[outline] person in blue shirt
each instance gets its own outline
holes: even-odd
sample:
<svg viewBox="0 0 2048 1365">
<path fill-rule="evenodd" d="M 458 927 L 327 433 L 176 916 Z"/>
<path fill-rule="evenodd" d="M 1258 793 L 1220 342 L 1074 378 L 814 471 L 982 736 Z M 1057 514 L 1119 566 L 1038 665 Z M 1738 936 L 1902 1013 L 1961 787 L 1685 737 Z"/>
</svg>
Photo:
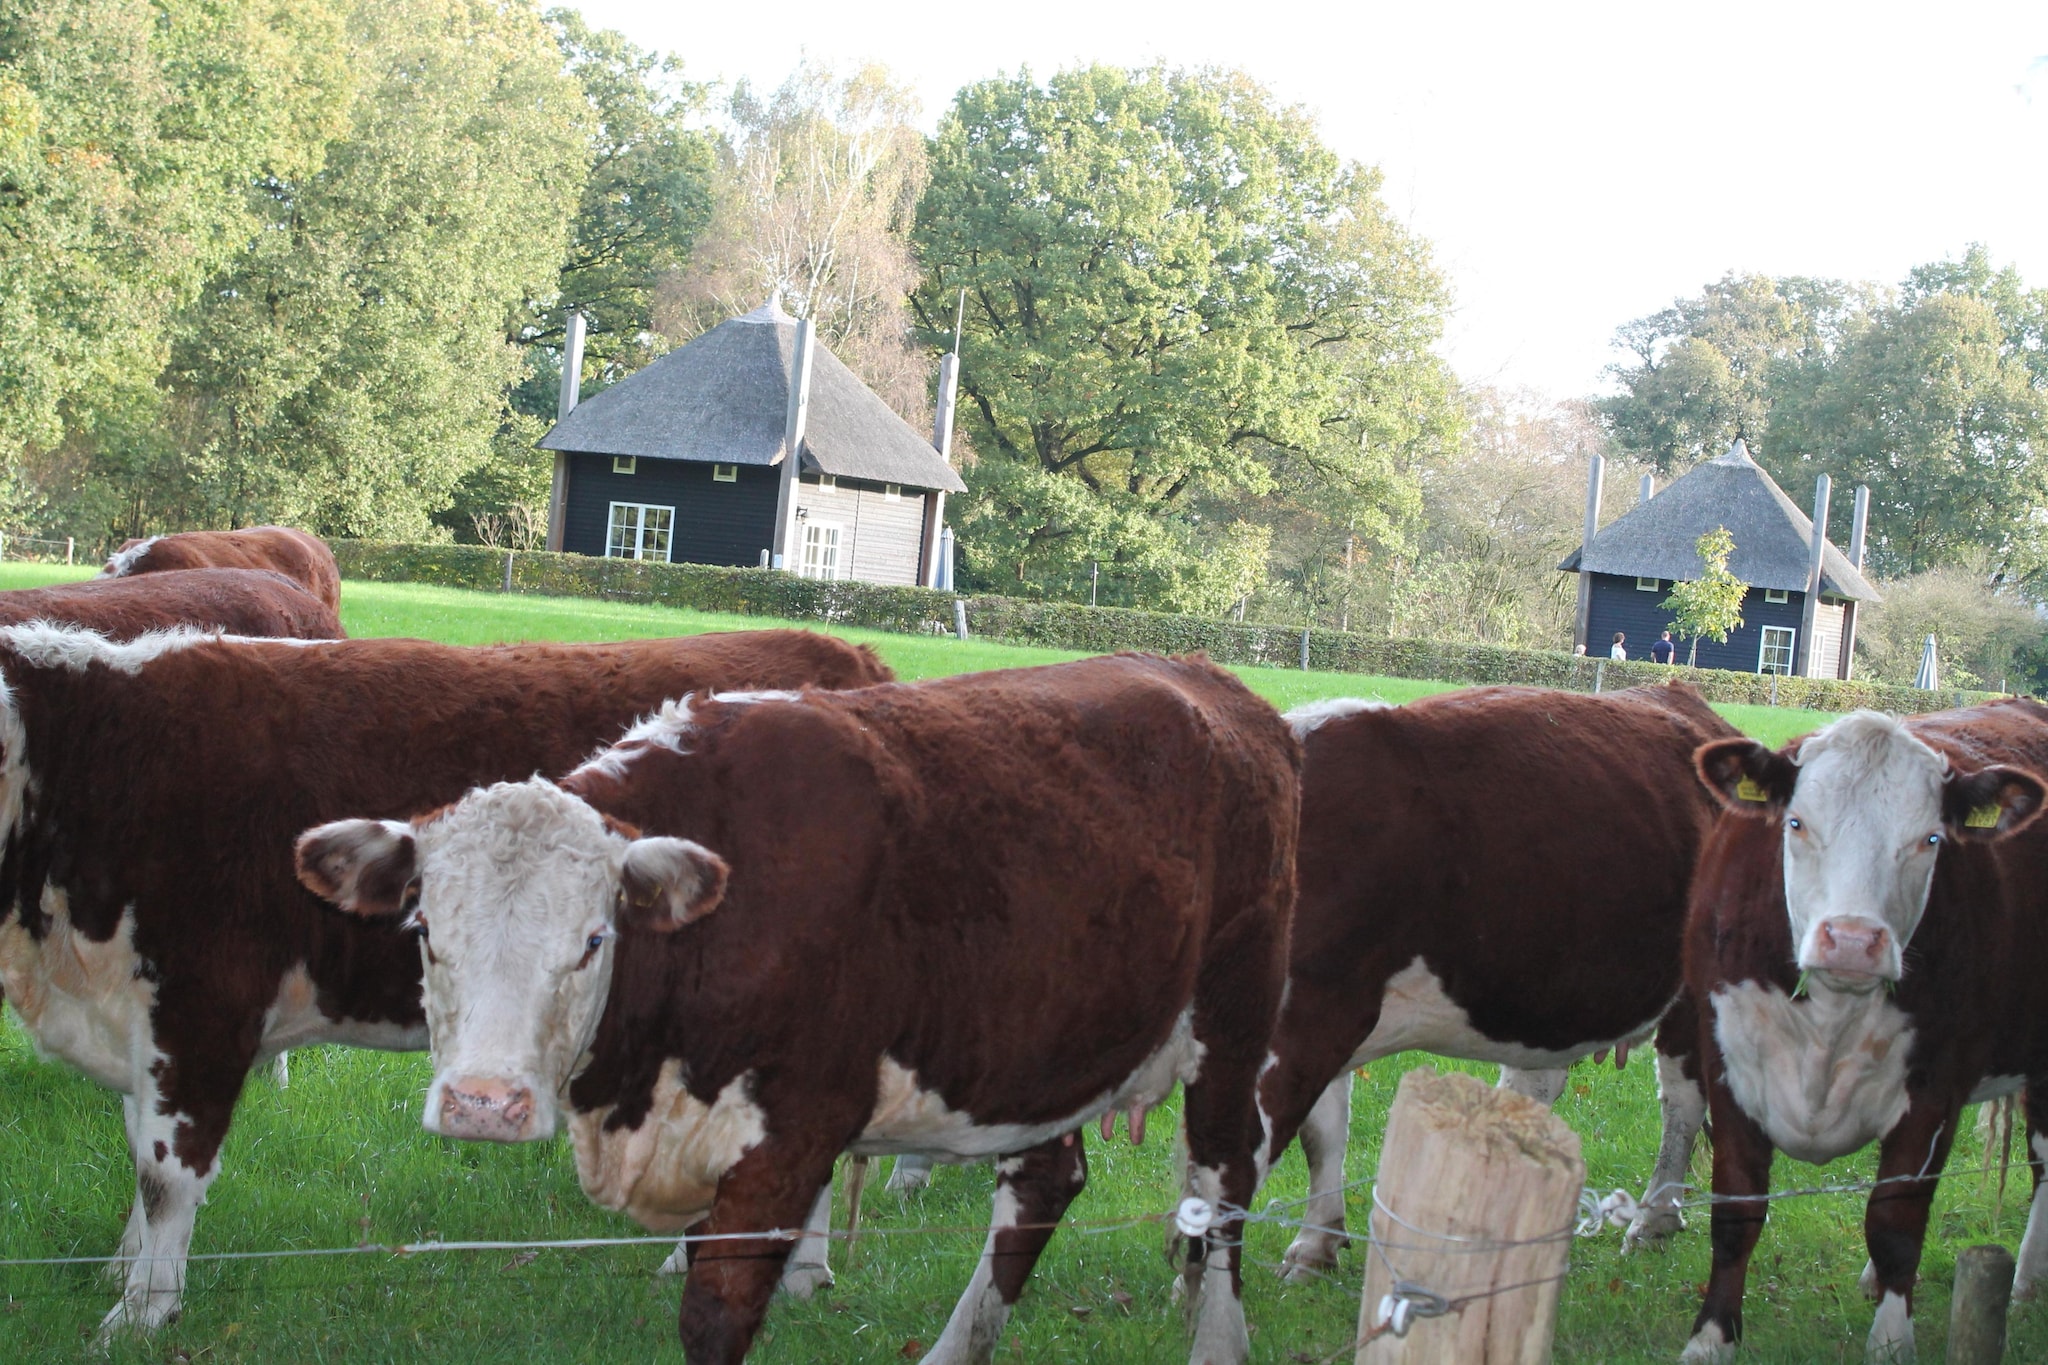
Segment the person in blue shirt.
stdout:
<svg viewBox="0 0 2048 1365">
<path fill-rule="evenodd" d="M 1650 651 L 1653 661 L 1659 664 L 1669 665 L 1673 663 L 1676 651 L 1675 645 L 1671 638 L 1671 634 L 1668 630 L 1662 633 L 1661 638 L 1652 644 Z"/>
</svg>

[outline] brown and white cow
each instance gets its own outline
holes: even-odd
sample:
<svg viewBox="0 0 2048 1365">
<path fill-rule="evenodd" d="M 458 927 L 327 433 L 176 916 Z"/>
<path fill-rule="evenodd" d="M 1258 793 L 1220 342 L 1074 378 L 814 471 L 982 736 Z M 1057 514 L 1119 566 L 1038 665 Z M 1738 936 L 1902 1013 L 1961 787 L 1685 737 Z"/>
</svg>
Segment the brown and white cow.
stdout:
<svg viewBox="0 0 2048 1365">
<path fill-rule="evenodd" d="M 340 576 L 333 554 L 322 540 L 304 531 L 286 527 L 266 526 L 240 530 L 183 532 L 126 541 L 108 560 L 99 577 L 114 578 L 180 570 L 215 568 L 260 569 L 274 571 L 296 581 L 336 612 L 340 603 Z"/>
<path fill-rule="evenodd" d="M 928 1362 L 988 1361 L 1034 1263 L 1086 1176 L 1080 1125 L 1108 1110 L 1149 1106 L 1185 1080 L 1187 1140 L 1198 1194 L 1240 1208 L 1258 1185 L 1255 1086 L 1283 985 L 1297 799 L 1297 750 L 1282 720 L 1232 676 L 1202 661 L 1120 656 L 1047 667 L 795 698 L 721 698 L 673 708 L 561 782 L 496 785 L 413 823 L 358 819 L 309 831 L 298 850 L 302 877 L 346 908 L 374 917 L 410 913 L 429 946 L 426 994 L 435 1065 L 425 1124 L 443 1135 L 513 1141 L 550 1137 L 565 1084 L 580 1177 L 591 1197 L 652 1227 L 730 1236 L 796 1227 L 828 1181 L 837 1154 L 920 1150 L 962 1160 L 998 1158 L 993 1222 L 984 1256 Z M 741 1360 L 760 1325 L 787 1243 L 743 1236 L 698 1246 L 680 1308 L 679 1331 L 691 1365 Z M 1234 1365 L 1247 1357 L 1234 1220 L 1224 1217 L 1204 1244 L 1194 1361 Z"/>
<path fill-rule="evenodd" d="M 128 1261 L 125 1293 L 103 1330 L 155 1328 L 178 1309 L 194 1213 L 208 1186 L 246 1074 L 263 1056 L 318 1040 L 406 1050 L 426 1045 L 419 944 L 394 924 L 339 916 L 297 884 L 291 843 L 307 825 L 366 810 L 399 816 L 453 800 L 478 783 L 567 769 L 671 696 L 723 687 L 871 684 L 890 675 L 868 650 L 804 632 L 761 632 L 603 645 L 524 645 L 469 649 L 399 639 L 290 644 L 171 632 L 116 645 L 88 632 L 33 625 L 0 629 L 0 982 L 39 1047 L 123 1094 L 138 1191 L 120 1252 Z"/>
<path fill-rule="evenodd" d="M 2048 1278 L 2048 1018 L 2039 985 L 2048 972 L 2048 823 L 2036 822 L 2048 769 L 2048 707 L 2014 699 L 1904 721 L 1860 711 L 1779 752 L 1739 738 L 1702 747 L 1698 774 L 1727 807 L 1703 852 L 1695 882 L 1686 953 L 1688 984 L 1701 1005 L 1700 1043 L 1715 1137 L 1712 1276 L 1684 1360 L 1729 1361 L 1737 1348 L 1746 1268 L 1762 1229 L 1774 1152 L 1821 1164 L 1879 1142 L 1879 1181 L 1866 1206 L 1867 1286 L 1880 1301 L 1866 1347 L 1872 1362 L 1913 1358 L 1912 1295 L 1931 1203 L 1965 1104 L 2026 1087 L 2034 1194 L 2013 1291 L 2023 1298 Z"/>
<path fill-rule="evenodd" d="M 285 577 L 270 571 L 222 568 L 130 579 L 98 578 L 37 588 L 0 591 L 0 626 L 39 621 L 90 628 L 114 640 L 128 640 L 144 633 L 183 625 L 244 636 L 335 640 L 345 635 L 335 609 Z"/>
<path fill-rule="evenodd" d="M 1396 707 L 1357 701 L 1314 702 L 1289 714 L 1304 748 L 1299 883 L 1287 1001 L 1274 1036 L 1275 1064 L 1261 1080 L 1261 1106 L 1274 1120 L 1266 1157 L 1270 1167 L 1300 1131 L 1313 1193 L 1285 1262 L 1297 1277 L 1334 1265 L 1343 1230 L 1352 1068 L 1409 1048 L 1503 1065 L 1503 1083 L 1550 1104 L 1562 1090 L 1568 1064 L 1599 1049 L 1624 1049 L 1648 1039 L 1681 991 L 1680 947 L 1693 861 L 1718 808 L 1692 778 L 1692 753 L 1701 743 L 1738 734 L 1690 689 L 1675 684 L 1592 696 L 1529 688 L 1490 687 L 1449 692 Z M 1704 1109 L 1695 1064 L 1666 1025 L 1656 1063 L 1666 1129 L 1648 1206 L 1630 1230 L 1631 1243 L 1680 1227 L 1675 1202 Z"/>
</svg>

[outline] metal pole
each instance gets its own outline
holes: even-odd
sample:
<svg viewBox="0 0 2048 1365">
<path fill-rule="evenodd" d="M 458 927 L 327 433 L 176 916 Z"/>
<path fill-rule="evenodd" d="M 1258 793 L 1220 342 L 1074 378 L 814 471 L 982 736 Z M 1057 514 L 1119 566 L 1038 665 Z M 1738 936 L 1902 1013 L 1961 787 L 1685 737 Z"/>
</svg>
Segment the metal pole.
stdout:
<svg viewBox="0 0 2048 1365">
<path fill-rule="evenodd" d="M 66 563 L 68 567 L 74 563 L 75 545 L 75 537 L 67 537 L 66 543 L 67 547 Z"/>
<path fill-rule="evenodd" d="M 1091 587 L 1090 596 L 1090 605 L 1094 608 L 1097 604 L 1097 590 L 1099 578 L 1099 561 L 1091 561 L 1090 574 Z"/>
<path fill-rule="evenodd" d="M 1309 668 L 1310 630 L 1309 626 L 1304 626 L 1300 641 L 1300 666 L 1302 671 L 1306 672 Z"/>
<path fill-rule="evenodd" d="M 1808 576 L 1802 611 L 1801 629 L 1795 654 L 1794 675 L 1805 677 L 1815 676 L 1816 652 L 1813 647 L 1817 623 L 1826 544 L 1826 525 L 1830 506 L 1831 478 L 1821 473 L 1816 481 Z"/>
<path fill-rule="evenodd" d="M 1590 460 L 1575 623 L 1575 648 L 1591 651 L 1589 634 L 1592 576 L 1586 565 L 1592 543 L 1598 531 L 1605 458 L 1595 453 Z"/>
<path fill-rule="evenodd" d="M 955 540 L 952 528 L 946 526 L 941 530 L 938 568 L 939 580 L 935 586 L 942 591 L 951 591 L 954 586 L 954 562 Z"/>
<path fill-rule="evenodd" d="M 512 590 L 513 578 L 513 565 L 514 557 L 513 552 L 508 551 L 505 558 L 503 573 L 503 582 L 502 591 L 509 594 Z"/>
</svg>

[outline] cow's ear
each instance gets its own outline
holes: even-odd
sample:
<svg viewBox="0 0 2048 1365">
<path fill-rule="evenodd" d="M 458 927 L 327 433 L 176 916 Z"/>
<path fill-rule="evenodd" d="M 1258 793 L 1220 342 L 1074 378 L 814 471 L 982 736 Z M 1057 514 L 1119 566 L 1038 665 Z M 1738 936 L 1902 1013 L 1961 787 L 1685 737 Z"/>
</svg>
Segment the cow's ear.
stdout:
<svg viewBox="0 0 2048 1365">
<path fill-rule="evenodd" d="M 1695 768 L 1700 780 L 1729 810 L 1761 818 L 1780 815 L 1791 796 L 1798 772 L 1792 758 L 1751 739 L 1732 738 L 1709 742 L 1695 750 Z"/>
<path fill-rule="evenodd" d="M 2026 770 L 1995 764 L 1972 772 L 1951 771 L 1943 786 L 1943 821 L 1952 835 L 1967 839 L 1988 841 L 2000 839 L 2026 826 L 2038 815 L 2048 792 L 2040 778 Z"/>
<path fill-rule="evenodd" d="M 634 840 L 626 851 L 621 877 L 618 913 L 620 927 L 669 933 L 712 912 L 723 898 L 729 873 L 728 865 L 716 854 L 691 841 L 666 837 L 648 837 Z"/>
<path fill-rule="evenodd" d="M 364 916 L 393 916 L 408 906 L 407 890 L 418 875 L 416 844 L 410 826 L 402 822 L 352 818 L 316 827 L 302 834 L 294 847 L 297 878 L 311 891 L 344 910 Z"/>
</svg>

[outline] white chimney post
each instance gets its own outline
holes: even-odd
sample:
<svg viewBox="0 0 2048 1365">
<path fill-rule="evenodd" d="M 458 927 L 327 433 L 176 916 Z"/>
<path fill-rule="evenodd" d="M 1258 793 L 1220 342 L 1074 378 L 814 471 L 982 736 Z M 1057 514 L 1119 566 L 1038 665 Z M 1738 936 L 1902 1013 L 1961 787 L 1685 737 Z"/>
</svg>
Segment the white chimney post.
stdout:
<svg viewBox="0 0 2048 1365">
<path fill-rule="evenodd" d="M 798 571 L 801 548 L 795 536 L 802 445 L 807 427 L 813 352 L 813 326 L 809 317 L 796 320 L 785 430 L 785 452 L 779 485 L 775 533 L 771 556 L 771 567 Z"/>
<path fill-rule="evenodd" d="M 1867 485 L 1858 485 L 1854 495 L 1852 527 L 1848 556 L 1851 565 L 1861 573 L 1864 563 L 1870 491 Z M 1838 662 L 1837 676 L 1844 680 L 1852 679 L 1853 672 L 1858 603 L 1852 598 L 1845 603 L 1842 638 Z"/>
<path fill-rule="evenodd" d="M 586 324 L 581 308 L 572 308 L 566 317 L 558 400 L 557 422 L 564 420 L 572 413 L 580 398 L 580 383 Z M 554 461 L 545 547 L 550 551 L 560 552 L 563 547 L 568 458 L 566 452 L 556 451 Z"/>
<path fill-rule="evenodd" d="M 1820 474 L 1816 481 L 1808 576 L 1803 604 L 1801 628 L 1793 671 L 1796 676 L 1812 677 L 1818 662 L 1813 646 L 1817 624 L 1826 544 L 1826 526 L 1830 508 L 1831 480 L 1827 474 Z"/>
<path fill-rule="evenodd" d="M 1593 653 L 1589 636 L 1592 575 L 1586 566 L 1591 544 L 1598 531 L 1604 472 L 1604 458 L 1596 453 L 1590 458 L 1587 496 L 1578 586 L 1575 633 L 1575 645 L 1582 653 Z"/>
</svg>

